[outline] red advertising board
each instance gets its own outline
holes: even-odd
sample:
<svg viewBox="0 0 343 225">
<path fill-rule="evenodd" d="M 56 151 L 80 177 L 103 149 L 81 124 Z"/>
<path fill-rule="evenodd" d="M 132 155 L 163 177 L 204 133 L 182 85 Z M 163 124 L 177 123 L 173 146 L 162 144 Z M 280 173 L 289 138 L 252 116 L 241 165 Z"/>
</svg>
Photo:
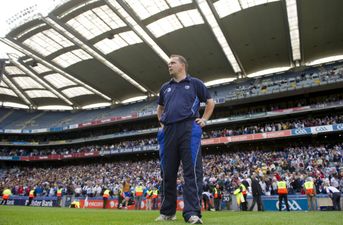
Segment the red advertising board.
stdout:
<svg viewBox="0 0 343 225">
<path fill-rule="evenodd" d="M 201 142 L 202 145 L 206 145 L 223 144 L 231 142 L 238 142 L 247 141 L 258 140 L 274 138 L 287 137 L 292 135 L 290 130 L 282 130 L 284 131 L 279 131 L 262 133 L 252 134 L 240 135 L 228 137 L 220 137 L 216 138 L 204 139 Z"/>
<path fill-rule="evenodd" d="M 84 199 L 80 199 L 80 208 L 103 208 L 103 200 L 97 199 L 87 199 L 89 200 Z M 108 201 L 107 204 L 106 208 L 109 209 L 118 209 L 118 203 L 117 199 L 112 199 Z M 177 210 L 181 211 L 182 209 L 183 211 L 184 204 L 183 200 L 177 200 Z M 146 202 L 147 201 L 143 200 L 141 205 L 141 209 L 144 210 L 146 209 Z M 129 205 L 128 208 L 128 210 L 134 210 L 135 208 L 135 206 L 133 205 Z M 159 206 L 160 206 L 160 201 L 158 202 Z"/>
</svg>

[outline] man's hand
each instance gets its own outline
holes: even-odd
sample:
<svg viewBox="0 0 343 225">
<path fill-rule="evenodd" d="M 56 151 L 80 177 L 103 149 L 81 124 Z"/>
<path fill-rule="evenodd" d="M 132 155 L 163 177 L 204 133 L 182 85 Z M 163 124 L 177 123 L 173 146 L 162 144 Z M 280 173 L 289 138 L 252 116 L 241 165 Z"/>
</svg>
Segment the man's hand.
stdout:
<svg viewBox="0 0 343 225">
<path fill-rule="evenodd" d="M 206 126 L 206 120 L 203 118 L 196 118 L 195 120 L 197 124 L 198 124 L 202 127 Z"/>
</svg>

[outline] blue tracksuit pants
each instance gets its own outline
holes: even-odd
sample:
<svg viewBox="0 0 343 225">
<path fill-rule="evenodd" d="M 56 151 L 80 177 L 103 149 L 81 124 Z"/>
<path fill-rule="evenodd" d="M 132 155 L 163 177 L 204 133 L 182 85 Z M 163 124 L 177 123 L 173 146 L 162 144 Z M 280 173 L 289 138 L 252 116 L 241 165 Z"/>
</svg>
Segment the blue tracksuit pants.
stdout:
<svg viewBox="0 0 343 225">
<path fill-rule="evenodd" d="M 193 120 L 187 120 L 181 122 L 165 125 L 163 129 L 158 132 L 158 139 L 160 147 L 160 158 L 162 182 L 161 189 L 161 206 L 160 213 L 164 215 L 174 215 L 176 212 L 176 202 L 177 198 L 176 191 L 176 184 L 178 169 L 181 161 L 183 166 L 184 188 L 183 196 L 184 202 L 183 216 L 186 222 L 192 214 L 201 217 L 201 204 L 202 186 L 203 174 L 201 150 L 201 140 L 202 128 Z"/>
</svg>

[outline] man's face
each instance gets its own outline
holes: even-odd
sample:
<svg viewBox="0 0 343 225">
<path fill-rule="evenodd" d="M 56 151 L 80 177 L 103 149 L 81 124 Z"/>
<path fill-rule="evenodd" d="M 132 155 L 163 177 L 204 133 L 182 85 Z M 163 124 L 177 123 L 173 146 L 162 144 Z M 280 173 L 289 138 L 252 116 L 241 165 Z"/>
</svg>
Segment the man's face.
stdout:
<svg viewBox="0 0 343 225">
<path fill-rule="evenodd" d="M 168 69 L 171 76 L 174 77 L 181 73 L 185 68 L 185 65 L 179 61 L 178 57 L 171 57 L 168 63 Z"/>
</svg>

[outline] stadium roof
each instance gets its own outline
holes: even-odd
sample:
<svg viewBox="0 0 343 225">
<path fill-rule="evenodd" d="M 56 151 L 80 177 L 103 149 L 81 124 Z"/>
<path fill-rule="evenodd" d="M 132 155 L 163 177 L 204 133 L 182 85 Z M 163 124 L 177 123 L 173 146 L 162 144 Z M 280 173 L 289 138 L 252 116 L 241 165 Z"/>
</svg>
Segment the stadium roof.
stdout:
<svg viewBox="0 0 343 225">
<path fill-rule="evenodd" d="M 21 104 L 36 108 L 48 108 L 53 105 L 58 105 L 71 108 L 80 108 L 129 102 L 133 98 L 137 100 L 156 95 L 162 83 L 169 79 L 166 63 L 170 54 L 180 54 L 186 56 L 190 65 L 190 73 L 209 83 L 219 79 L 221 82 L 239 77 L 259 74 L 265 70 L 271 71 L 286 70 L 294 66 L 309 65 L 315 60 L 327 57 L 340 57 L 343 53 L 343 16 L 341 12 L 343 1 L 339 0 L 326 1 L 322 0 L 142 0 L 43 0 L 25 9 L 6 20 L 8 32 L 0 39 L 3 44 L 11 47 L 8 56 L 9 62 L 5 68 L 3 78 L 0 84 L 0 101 L 5 105 Z"/>
</svg>

